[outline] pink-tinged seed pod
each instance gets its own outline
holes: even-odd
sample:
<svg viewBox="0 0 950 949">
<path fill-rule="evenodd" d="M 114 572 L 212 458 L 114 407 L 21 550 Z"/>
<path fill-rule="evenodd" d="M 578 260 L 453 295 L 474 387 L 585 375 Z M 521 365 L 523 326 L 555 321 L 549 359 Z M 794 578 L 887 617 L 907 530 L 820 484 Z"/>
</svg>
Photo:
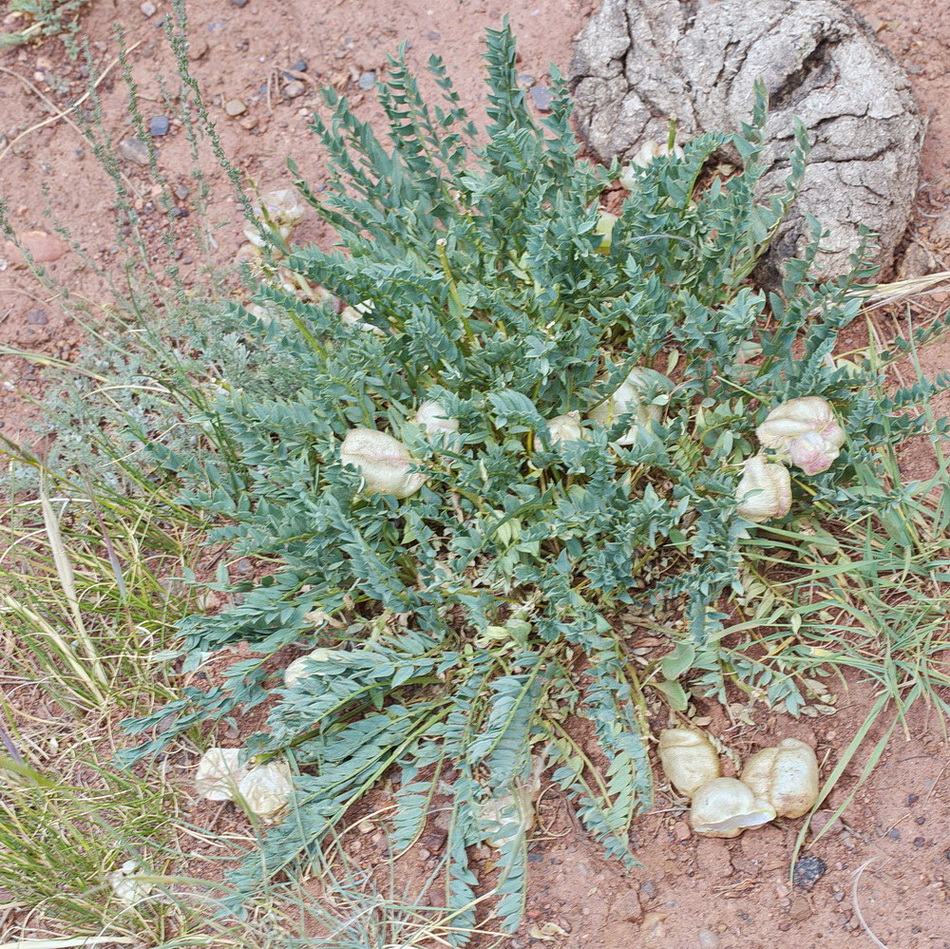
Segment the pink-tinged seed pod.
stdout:
<svg viewBox="0 0 950 949">
<path fill-rule="evenodd" d="M 808 475 L 813 475 L 828 470 L 840 453 L 839 447 L 818 432 L 807 432 L 789 441 L 788 454 L 790 461 Z"/>
<path fill-rule="evenodd" d="M 810 396 L 790 400 L 771 410 L 766 419 L 756 430 L 757 438 L 763 447 L 775 450 L 782 457 L 787 457 L 807 474 L 815 474 L 828 469 L 838 456 L 846 438 L 846 434 L 828 401 L 821 397 Z"/>
</svg>

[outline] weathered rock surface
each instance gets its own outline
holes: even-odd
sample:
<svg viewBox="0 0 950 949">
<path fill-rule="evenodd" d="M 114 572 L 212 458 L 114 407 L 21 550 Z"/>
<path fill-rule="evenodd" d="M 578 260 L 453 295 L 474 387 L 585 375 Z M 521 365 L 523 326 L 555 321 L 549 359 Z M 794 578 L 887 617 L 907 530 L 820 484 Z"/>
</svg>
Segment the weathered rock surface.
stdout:
<svg viewBox="0 0 950 949">
<path fill-rule="evenodd" d="M 804 214 L 814 214 L 828 231 L 817 261 L 819 272 L 832 277 L 849 269 L 849 255 L 858 249 L 860 224 L 877 234 L 874 260 L 886 270 L 907 227 L 917 191 L 923 126 L 905 73 L 868 26 L 851 8 L 834 0 L 605 0 L 577 39 L 571 71 L 579 132 L 600 159 L 629 158 L 644 140 L 666 141 L 671 117 L 677 120 L 679 142 L 709 130 L 738 131 L 751 117 L 756 81 L 762 80 L 769 97 L 767 168 L 759 187 L 762 196 L 783 190 L 797 117 L 808 127 L 811 152 L 800 198 L 759 272 L 762 283 L 775 284 L 782 259 L 799 254 L 810 238 Z"/>
</svg>

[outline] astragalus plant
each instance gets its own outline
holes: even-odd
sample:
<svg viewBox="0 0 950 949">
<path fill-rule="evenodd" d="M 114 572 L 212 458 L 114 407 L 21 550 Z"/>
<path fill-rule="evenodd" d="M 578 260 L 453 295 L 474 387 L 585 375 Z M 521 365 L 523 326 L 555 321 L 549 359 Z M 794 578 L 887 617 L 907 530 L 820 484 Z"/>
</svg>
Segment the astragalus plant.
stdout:
<svg viewBox="0 0 950 949">
<path fill-rule="evenodd" d="M 652 802 L 646 711 L 650 694 L 682 706 L 691 667 L 705 690 L 722 694 L 727 680 L 795 710 L 803 697 L 778 654 L 743 653 L 741 639 L 722 637 L 747 607 L 748 545 L 760 560 L 771 531 L 882 518 L 899 536 L 906 489 L 891 481 L 881 453 L 928 425 L 909 410 L 929 394 L 927 385 L 887 397 L 881 367 L 834 361 L 835 339 L 861 307 L 850 280 L 819 286 L 807 280 L 808 261 L 791 261 L 780 293 L 758 292 L 748 279 L 792 198 L 804 164 L 804 132 L 793 142 L 787 195 L 763 206 L 753 199 L 763 151 L 763 102 L 742 134 L 706 134 L 624 176 L 631 189 L 617 220 L 603 219 L 598 200 L 620 173 L 579 160 L 566 87 L 559 81 L 550 113 L 536 120 L 517 86 L 514 43 L 507 29 L 487 34 L 488 126 L 475 130 L 437 59 L 429 65 L 444 95 L 441 106 L 426 106 L 401 60 L 392 61 L 379 95 L 392 129 L 381 142 L 340 97 L 328 94 L 329 118 L 312 126 L 329 156 L 328 179 L 320 188 L 297 182 L 303 195 L 340 236 L 335 251 L 297 246 L 283 263 L 295 279 L 262 285 L 244 318 L 249 346 L 295 365 L 296 381 L 279 398 L 248 398 L 233 384 L 216 403 L 214 431 L 225 431 L 241 465 L 217 468 L 212 460 L 165 453 L 163 461 L 184 479 L 188 502 L 223 519 L 212 540 L 279 565 L 266 577 L 236 586 L 237 606 L 183 623 L 186 664 L 243 643 L 248 651 L 213 689 L 188 688 L 179 701 L 129 727 L 149 739 L 134 756 L 156 752 L 185 729 L 272 700 L 266 728 L 245 740 L 249 754 L 294 762 L 296 804 L 232 880 L 250 894 L 264 875 L 297 872 L 353 802 L 387 776 L 394 806 L 390 831 L 394 855 L 411 846 L 434 808 L 446 812 L 445 897 L 460 927 L 474 921 L 477 886 L 469 848 L 486 841 L 500 850 L 489 883 L 510 926 L 519 920 L 534 802 L 542 772 L 575 803 L 580 818 L 613 856 L 632 863 L 627 836 L 636 814 Z M 796 435 L 770 443 L 757 428 L 796 413 L 808 398 Z M 633 655 L 641 629 L 664 633 L 669 644 L 645 660 Z M 743 170 L 725 181 L 708 171 L 720 152 L 739 156 Z M 806 470 L 792 462 L 791 437 L 805 437 Z M 282 666 L 310 652 L 286 682 Z"/>
</svg>

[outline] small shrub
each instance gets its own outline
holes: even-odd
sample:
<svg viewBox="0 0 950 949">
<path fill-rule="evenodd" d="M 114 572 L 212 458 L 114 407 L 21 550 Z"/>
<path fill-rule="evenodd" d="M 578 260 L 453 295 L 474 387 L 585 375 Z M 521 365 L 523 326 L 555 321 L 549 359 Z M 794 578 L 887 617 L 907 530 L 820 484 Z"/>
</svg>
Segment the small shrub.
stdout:
<svg viewBox="0 0 950 949">
<path fill-rule="evenodd" d="M 473 923 L 476 884 L 467 849 L 488 839 L 498 844 L 498 913 L 514 926 L 521 916 L 533 791 L 541 767 L 575 803 L 582 821 L 612 855 L 632 865 L 627 832 L 652 795 L 645 688 L 684 709 L 688 673 L 696 690 L 724 696 L 727 680 L 795 713 L 805 698 L 780 651 L 762 656 L 742 619 L 764 544 L 806 544 L 793 525 L 813 522 L 829 532 L 872 521 L 900 547 L 916 543 L 903 509 L 910 495 L 884 464 L 893 447 L 928 425 L 911 411 L 935 389 L 923 383 L 888 397 L 882 367 L 869 361 L 837 365 L 832 355 L 838 335 L 861 308 L 853 285 L 870 275 L 857 265 L 851 279 L 818 286 L 807 278 L 809 260 L 791 261 L 781 292 L 766 295 L 746 281 L 795 194 L 804 163 L 805 135 L 798 131 L 787 194 L 762 206 L 753 196 L 763 153 L 764 101 L 741 135 L 707 134 L 636 172 L 622 211 L 606 238 L 597 200 L 618 172 L 579 161 L 566 87 L 558 80 L 551 114 L 536 122 L 517 87 L 513 41 L 507 29 L 488 33 L 488 126 L 479 136 L 436 58 L 429 65 L 445 96 L 440 107 L 425 104 L 402 60 L 393 60 L 379 98 L 391 124 L 387 144 L 330 92 L 330 120 L 313 126 L 331 157 L 332 180 L 318 192 L 300 180 L 299 189 L 339 235 L 339 249 L 295 248 L 287 267 L 353 309 L 344 311 L 274 284 L 260 286 L 257 310 L 233 309 L 261 366 L 267 353 L 280 362 L 288 384 L 274 396 L 222 392 L 212 417 L 240 462 L 233 465 L 154 446 L 163 464 L 185 480 L 187 502 L 225 522 L 211 539 L 279 563 L 273 575 L 234 587 L 239 603 L 216 616 L 194 615 L 182 625 L 186 663 L 244 642 L 254 655 L 233 664 L 224 683 L 206 691 L 188 688 L 180 700 L 127 726 L 138 735 L 164 724 L 129 760 L 157 751 L 188 727 L 275 699 L 266 730 L 247 741 L 257 755 L 289 754 L 297 765 L 296 808 L 232 879 L 244 893 L 310 859 L 348 807 L 388 773 L 394 780 L 393 852 L 417 839 L 436 798 L 448 800 L 445 896 L 459 926 Z M 848 434 L 839 456 L 822 472 L 807 476 L 758 443 L 756 428 L 776 406 L 804 396 L 825 399 Z M 787 475 L 791 506 L 751 519 L 736 512 L 744 462 L 762 452 Z M 321 650 L 287 688 L 267 660 L 289 646 Z M 713 155 L 731 148 L 741 156 L 744 170 L 726 181 L 703 175 Z M 669 650 L 639 662 L 634 632 L 646 628 L 667 634 Z M 772 625 L 790 627 L 780 603 Z"/>
</svg>

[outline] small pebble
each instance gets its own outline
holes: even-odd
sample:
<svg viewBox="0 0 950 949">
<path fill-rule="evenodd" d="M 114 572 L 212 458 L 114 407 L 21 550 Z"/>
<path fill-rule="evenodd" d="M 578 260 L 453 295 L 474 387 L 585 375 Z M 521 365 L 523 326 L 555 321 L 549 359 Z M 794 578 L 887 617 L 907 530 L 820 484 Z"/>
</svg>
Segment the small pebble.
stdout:
<svg viewBox="0 0 950 949">
<path fill-rule="evenodd" d="M 155 4 L 146 0 L 140 4 L 140 9 L 143 15 L 147 18 L 152 17 L 157 11 Z"/>
<path fill-rule="evenodd" d="M 913 793 L 907 794 L 906 804 L 908 807 L 913 805 L 919 799 L 919 795 Z"/>
<path fill-rule="evenodd" d="M 285 98 L 290 99 L 299 98 L 306 90 L 305 84 L 298 80 L 292 80 L 284 85 L 283 90 L 283 94 Z"/>
<path fill-rule="evenodd" d="M 45 312 L 41 309 L 33 309 L 25 314 L 25 319 L 28 324 L 35 325 L 46 325 L 49 321 Z"/>
<path fill-rule="evenodd" d="M 518 75 L 516 80 L 519 87 L 525 89 L 527 89 L 535 83 L 535 79 L 531 74 L 523 73 Z"/>
<path fill-rule="evenodd" d="M 173 190 L 175 195 L 178 200 L 183 201 L 187 199 L 190 195 L 190 189 L 183 184 L 179 183 L 174 186 Z"/>
<path fill-rule="evenodd" d="M 365 71 L 359 77 L 358 82 L 359 88 L 365 91 L 372 89 L 376 81 L 376 71 Z"/>
<path fill-rule="evenodd" d="M 913 846 L 917 849 L 920 849 L 924 847 L 926 843 L 925 839 L 922 837 L 916 837 L 913 842 Z"/>
<path fill-rule="evenodd" d="M 230 0 L 231 4 L 236 7 L 241 8 L 245 7 L 248 1 L 249 0 Z"/>
<path fill-rule="evenodd" d="M 227 114 L 232 117 L 236 117 L 246 112 L 247 108 L 246 104 L 241 99 L 231 99 L 226 102 L 224 107 Z"/>
<path fill-rule="evenodd" d="M 528 862 L 535 863 L 539 863 L 543 861 L 543 855 L 538 853 L 528 853 Z"/>
<path fill-rule="evenodd" d="M 919 825 L 923 825 L 926 821 L 926 817 L 922 816 L 915 818 L 915 823 Z"/>
<path fill-rule="evenodd" d="M 550 87 L 543 85 L 535 85 L 530 90 L 530 94 L 535 106 L 540 112 L 550 112 L 553 99 L 553 92 Z"/>
<path fill-rule="evenodd" d="M 149 158 L 148 149 L 145 143 L 139 139 L 134 137 L 121 140 L 118 147 L 119 155 L 123 158 L 144 166 L 149 165 Z"/>
<path fill-rule="evenodd" d="M 294 71 L 300 73 L 306 73 L 308 69 L 308 64 L 307 60 L 300 58 L 289 68 Z"/>
<path fill-rule="evenodd" d="M 427 35 L 427 39 L 434 41 L 441 39 L 441 34 L 435 31 L 428 31 Z"/>
<path fill-rule="evenodd" d="M 697 935 L 697 946 L 701 949 L 719 949 L 721 942 L 718 934 L 712 930 L 708 929 L 702 929 Z"/>
<path fill-rule="evenodd" d="M 790 906 L 788 915 L 791 921 L 800 923 L 814 915 L 807 899 L 801 896 L 796 896 Z"/>
<path fill-rule="evenodd" d="M 169 119 L 164 116 L 153 116 L 149 122 L 149 132 L 154 137 L 158 137 L 166 135 L 169 131 L 170 125 Z"/>
<path fill-rule="evenodd" d="M 890 839 L 897 841 L 901 839 L 900 829 L 893 827 L 887 831 L 887 835 L 886 836 Z"/>
</svg>

